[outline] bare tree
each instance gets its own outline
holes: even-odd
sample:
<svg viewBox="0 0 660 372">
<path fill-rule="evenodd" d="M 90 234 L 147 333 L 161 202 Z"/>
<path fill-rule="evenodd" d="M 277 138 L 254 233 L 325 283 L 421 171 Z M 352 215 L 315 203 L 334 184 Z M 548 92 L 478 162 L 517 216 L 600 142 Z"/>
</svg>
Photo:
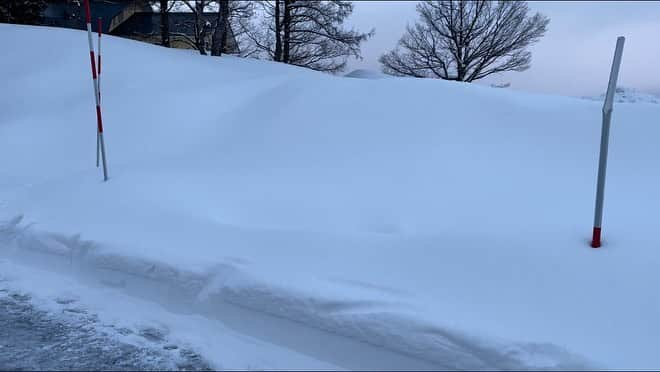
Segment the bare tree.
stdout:
<svg viewBox="0 0 660 372">
<path fill-rule="evenodd" d="M 523 71 L 529 68 L 531 61 L 531 53 L 526 48 L 535 43 L 545 34 L 549 19 L 538 13 L 530 16 L 526 1 L 452 0 L 428 1 L 418 4 L 417 9 L 421 19 L 413 26 L 408 26 L 406 33 L 399 42 L 398 48 L 380 57 L 384 73 L 401 76 L 427 77 L 470 82 L 492 74 L 507 71 Z"/>
<path fill-rule="evenodd" d="M 170 27 L 169 15 L 176 4 L 176 1 L 160 0 L 138 0 L 134 2 L 140 7 L 145 8 L 149 8 L 157 10 L 160 16 L 160 22 L 159 27 L 160 33 L 161 45 L 167 47 L 171 47 L 170 38 L 171 34 L 169 25 Z M 155 36 L 155 33 L 144 35 L 145 36 Z"/>
<path fill-rule="evenodd" d="M 228 33 L 230 29 L 229 24 L 230 4 L 230 0 L 218 0 L 218 11 L 217 15 L 216 26 L 212 36 L 211 54 L 215 56 L 220 56 L 225 49 L 226 46 Z"/>
<path fill-rule="evenodd" d="M 193 46 L 203 55 L 207 55 L 207 47 L 206 42 L 207 36 L 212 29 L 212 25 L 205 15 L 205 11 L 212 2 L 212 0 L 194 0 L 192 1 L 185 0 L 181 1 L 174 1 L 174 8 L 180 10 L 179 3 L 181 3 L 194 15 L 194 22 L 192 22 L 193 34 L 193 39 L 184 34 L 175 34 Z"/>
<path fill-rule="evenodd" d="M 324 1 L 316 0 L 270 0 L 261 2 L 263 14 L 261 27 L 257 31 L 248 34 L 255 45 L 267 58 L 277 61 L 332 73 L 344 70 L 348 57 L 360 58 L 360 44 L 373 35 L 373 30 L 368 33 L 361 33 L 355 30 L 348 30 L 343 28 L 344 21 L 354 11 L 351 1 L 335 0 Z"/>
<path fill-rule="evenodd" d="M 195 20 L 194 25 L 194 37 L 195 45 L 201 55 L 207 55 L 206 46 L 206 38 L 211 29 L 211 23 L 204 17 L 204 11 L 211 1 L 205 0 L 197 0 L 193 1 L 185 1 L 182 2 L 191 10 L 194 15 Z"/>
<path fill-rule="evenodd" d="M 232 36 L 232 42 L 236 42 L 235 47 L 241 50 L 241 41 L 246 29 L 251 26 L 250 19 L 254 14 L 254 2 L 249 0 L 183 0 L 181 1 L 172 1 L 175 10 L 191 12 L 194 17 L 193 23 L 187 25 L 192 26 L 194 38 L 190 38 L 183 34 L 175 34 L 198 50 L 203 55 L 207 55 L 210 46 L 211 55 L 218 56 L 225 52 L 229 46 L 229 37 Z M 211 41 L 209 46 L 207 40 L 210 35 Z M 250 47 L 245 49 L 249 51 Z"/>
<path fill-rule="evenodd" d="M 167 0 L 159 0 L 160 25 L 161 37 L 161 45 L 166 47 L 170 47 L 170 42 L 169 19 L 169 15 L 170 7 Z"/>
<path fill-rule="evenodd" d="M 211 43 L 211 54 L 215 56 L 219 56 L 226 51 L 228 44 L 230 32 L 238 45 L 243 32 L 243 28 L 247 25 L 250 19 L 254 14 L 254 2 L 247 0 L 216 0 L 218 10 Z"/>
<path fill-rule="evenodd" d="M 275 41 L 275 49 L 273 53 L 273 57 L 275 61 L 281 61 L 282 55 L 281 31 L 282 29 L 281 22 L 282 24 L 281 9 L 281 1 L 275 0 L 274 11 L 273 16 L 275 24 L 275 35 L 274 33 Z"/>
</svg>

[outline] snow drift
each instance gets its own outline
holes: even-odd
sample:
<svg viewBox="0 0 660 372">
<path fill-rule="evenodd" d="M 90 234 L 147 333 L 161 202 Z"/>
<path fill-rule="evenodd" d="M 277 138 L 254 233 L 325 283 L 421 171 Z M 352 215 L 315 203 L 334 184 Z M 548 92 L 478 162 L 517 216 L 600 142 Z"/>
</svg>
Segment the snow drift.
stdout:
<svg viewBox="0 0 660 372">
<path fill-rule="evenodd" d="M 344 79 L 286 65 L 227 57 L 217 59 L 111 37 L 105 39 L 102 91 L 110 180 L 104 184 L 95 163 L 95 117 L 84 32 L 68 30 L 0 25 L 0 37 L 12 52 L 0 61 L 0 74 L 5 87 L 0 98 L 0 206 L 0 250 L 14 254 L 37 251 L 91 268 L 111 270 L 171 285 L 170 302 L 185 292 L 189 311 L 223 301 L 375 345 L 449 369 L 589 368 L 658 368 L 660 360 L 655 348 L 660 340 L 660 296 L 654 285 L 660 278 L 656 211 L 659 207 L 657 170 L 660 105 L 615 105 L 605 205 L 604 246 L 598 250 L 589 249 L 600 127 L 600 103 L 566 97 L 527 94 L 466 84 L 416 79 Z"/>
</svg>

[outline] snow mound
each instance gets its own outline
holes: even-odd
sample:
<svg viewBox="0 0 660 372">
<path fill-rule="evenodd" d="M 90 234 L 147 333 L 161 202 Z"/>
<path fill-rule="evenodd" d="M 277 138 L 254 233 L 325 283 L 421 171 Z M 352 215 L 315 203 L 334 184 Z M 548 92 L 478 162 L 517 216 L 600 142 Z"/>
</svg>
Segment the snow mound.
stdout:
<svg viewBox="0 0 660 372">
<path fill-rule="evenodd" d="M 615 91 L 614 100 L 617 103 L 645 103 L 660 104 L 660 96 L 655 95 L 653 94 L 645 93 L 633 88 L 617 87 Z M 604 101 L 606 94 L 605 92 L 599 96 L 587 96 L 582 98 L 592 100 L 599 101 Z"/>
<path fill-rule="evenodd" d="M 364 79 L 371 79 L 369 80 L 380 79 L 388 78 L 392 77 L 381 72 L 367 69 L 356 69 L 344 75 L 346 77 Z"/>
<path fill-rule="evenodd" d="M 276 63 L 230 57 L 214 58 L 113 37 L 105 38 L 102 98 L 110 180 L 105 184 L 95 164 L 96 124 L 85 32 L 0 24 L 0 37 L 12 52 L 0 59 L 0 173 L 0 253 L 14 257 L 46 257 L 49 265 L 88 271 L 91 278 L 111 273 L 117 288 L 137 296 L 162 296 L 153 300 L 177 303 L 178 307 L 231 325 L 239 332 L 258 332 L 270 344 L 285 344 L 338 366 L 348 358 L 378 360 L 382 354 L 363 354 L 352 340 L 393 354 L 411 359 L 438 369 L 504 369 L 569 368 L 652 369 L 659 367 L 660 310 L 658 237 L 639 233 L 657 231 L 660 178 L 657 171 L 660 105 L 616 105 L 609 159 L 603 249 L 588 249 L 601 123 L 601 109 L 593 102 L 567 97 L 527 94 L 504 89 L 426 79 L 347 79 Z M 331 334 L 344 339 L 319 348 Z M 307 329 L 316 330 L 312 337 L 297 339 Z"/>
</svg>

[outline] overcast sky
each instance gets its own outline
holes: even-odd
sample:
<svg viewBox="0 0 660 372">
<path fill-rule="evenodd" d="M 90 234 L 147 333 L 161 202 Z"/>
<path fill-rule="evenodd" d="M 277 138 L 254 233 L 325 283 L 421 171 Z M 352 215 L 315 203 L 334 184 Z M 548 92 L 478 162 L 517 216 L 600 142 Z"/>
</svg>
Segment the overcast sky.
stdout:
<svg viewBox="0 0 660 372">
<path fill-rule="evenodd" d="M 660 94 L 660 1 L 555 1 L 530 1 L 529 5 L 533 12 L 537 11 L 551 18 L 546 36 L 531 48 L 533 56 L 532 67 L 523 73 L 511 72 L 484 79 L 483 83 L 510 82 L 513 89 L 570 95 L 590 95 L 602 93 L 606 88 L 617 35 L 626 37 L 619 85 Z M 354 12 L 348 22 L 363 32 L 375 27 L 376 35 L 362 46 L 363 61 L 350 60 L 347 72 L 357 68 L 380 70 L 378 57 L 394 47 L 404 32 L 407 23 L 413 23 L 417 18 L 416 8 L 417 1 L 354 1 Z"/>
</svg>

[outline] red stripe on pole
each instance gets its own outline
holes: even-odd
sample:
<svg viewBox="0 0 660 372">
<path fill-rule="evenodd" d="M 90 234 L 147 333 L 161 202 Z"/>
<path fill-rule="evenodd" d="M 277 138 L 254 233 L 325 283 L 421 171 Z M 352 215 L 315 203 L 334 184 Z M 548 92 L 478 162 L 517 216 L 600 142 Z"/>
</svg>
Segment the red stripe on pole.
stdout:
<svg viewBox="0 0 660 372">
<path fill-rule="evenodd" d="M 599 227 L 594 227 L 593 230 L 593 235 L 591 245 L 592 248 L 597 248 L 601 247 L 601 228 Z"/>
<path fill-rule="evenodd" d="M 99 16 L 97 24 L 98 38 L 99 38 L 98 43 L 98 75 L 102 74 L 101 73 L 101 61 L 100 44 L 100 40 L 102 33 L 102 18 L 100 17 Z"/>
<path fill-rule="evenodd" d="M 94 50 L 92 38 L 91 13 L 90 7 L 90 0 L 84 0 L 84 4 L 86 13 L 86 23 L 88 38 L 88 42 L 94 89 L 94 94 L 96 102 L 96 107 L 95 105 L 97 120 L 97 156 L 99 156 L 99 150 L 103 165 L 104 181 L 108 181 L 108 176 L 107 169 L 105 149 L 103 135 L 103 128 L 100 101 L 100 88 L 99 86 L 100 82 L 97 76 L 97 67 L 96 67 Z M 100 42 L 101 24 L 99 21 L 99 58 L 100 56 Z M 100 67 L 100 57 L 99 59 L 99 69 Z"/>
<path fill-rule="evenodd" d="M 91 23 L 91 16 L 90 5 L 89 0 L 84 0 L 84 3 L 86 15 L 86 23 Z"/>
<path fill-rule="evenodd" d="M 90 51 L 91 67 L 92 71 L 92 75 L 93 79 L 97 79 L 96 63 L 95 61 L 94 52 L 92 51 Z"/>
<path fill-rule="evenodd" d="M 101 109 L 99 105 L 96 106 L 97 122 L 98 133 L 103 133 L 103 127 L 102 122 Z"/>
</svg>

